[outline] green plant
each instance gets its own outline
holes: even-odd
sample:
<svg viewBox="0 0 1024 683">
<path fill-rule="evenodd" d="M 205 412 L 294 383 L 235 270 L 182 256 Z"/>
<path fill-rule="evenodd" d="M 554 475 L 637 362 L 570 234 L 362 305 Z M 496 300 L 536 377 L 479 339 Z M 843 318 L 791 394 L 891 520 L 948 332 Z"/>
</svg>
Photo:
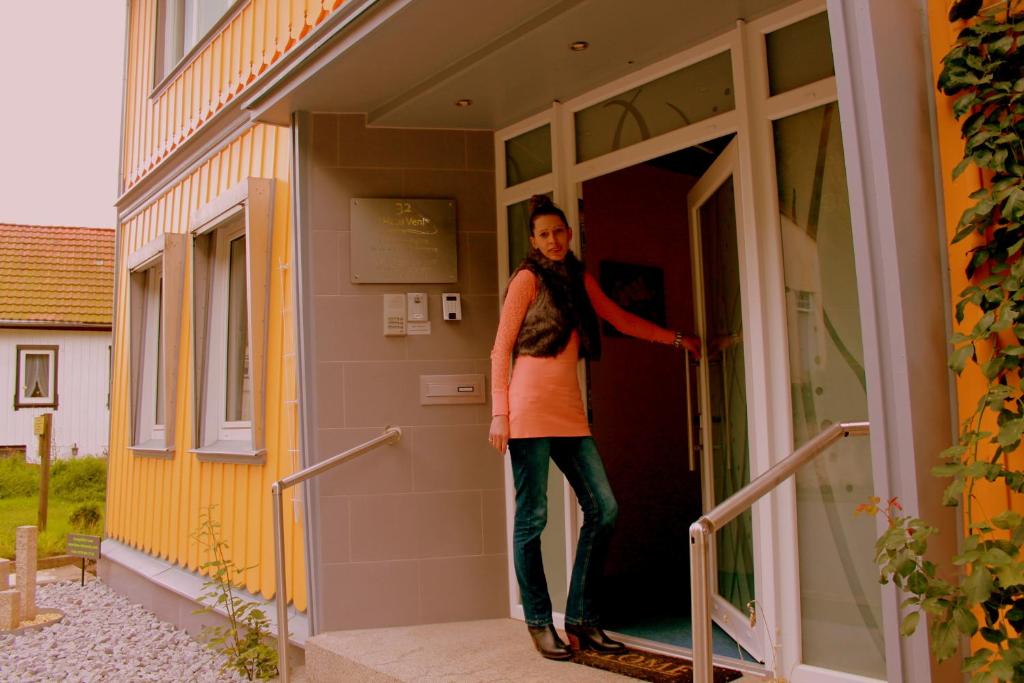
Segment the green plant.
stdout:
<svg viewBox="0 0 1024 683">
<path fill-rule="evenodd" d="M 195 613 L 223 613 L 228 619 L 228 626 L 205 626 L 202 631 L 210 647 L 220 652 L 227 658 L 225 669 L 232 669 L 250 680 L 273 678 L 278 675 L 278 654 L 272 643 L 268 618 L 258 603 L 245 600 L 235 594 L 234 586 L 240 575 L 252 567 L 238 567 L 228 555 L 229 545 L 220 535 L 220 523 L 213 518 L 214 505 L 200 513 L 200 527 L 191 535 L 212 558 L 200 566 L 209 572 L 209 578 L 204 583 L 200 601 L 206 605 Z"/>
<path fill-rule="evenodd" d="M 0 460 L 0 499 L 34 496 L 38 494 L 40 475 L 38 466 L 27 464 L 18 458 L 5 458 Z"/>
<path fill-rule="evenodd" d="M 66 500 L 81 501 L 104 500 L 106 494 L 107 462 L 106 458 L 88 456 L 80 458 L 65 460 L 59 460 L 53 463 L 51 470 L 50 492 L 52 496 Z"/>
<path fill-rule="evenodd" d="M 94 502 L 90 502 L 81 505 L 74 509 L 69 519 L 70 525 L 77 531 L 83 533 L 96 530 L 100 525 L 102 518 L 102 512 L 99 504 Z"/>
<path fill-rule="evenodd" d="M 912 608 L 900 627 L 905 636 L 915 631 L 923 614 L 927 615 L 932 651 L 940 661 L 956 653 L 962 637 L 981 636 L 984 646 L 974 639 L 963 666 L 973 682 L 1024 680 L 1024 561 L 1020 555 L 1024 541 L 1024 518 L 1013 510 L 994 514 L 979 508 L 974 491 L 979 481 L 1000 482 L 1013 492 L 1024 493 L 1024 471 L 1009 458 L 1019 450 L 1024 429 L 1024 394 L 1021 387 L 1024 327 L 1024 183 L 1024 13 L 1020 12 L 1021 0 L 1008 0 L 980 12 L 979 0 L 957 0 L 949 19 L 973 19 L 944 58 L 938 88 L 954 99 L 953 109 L 965 141 L 964 159 L 953 170 L 954 179 L 972 165 L 983 172 L 986 186 L 971 195 L 974 203 L 962 214 L 952 243 L 973 239 L 967 274 L 971 284 L 959 294 L 955 317 L 962 325 L 969 311 L 977 320 L 968 332 L 954 334 L 950 367 L 960 375 L 971 361 L 978 366 L 988 385 L 973 411 L 962 423 L 957 444 L 941 453 L 942 464 L 932 474 L 950 479 L 943 501 L 950 506 L 964 502 L 971 523 L 960 554 L 952 560 L 964 573 L 944 580 L 935 565 L 924 557 L 935 528 L 923 520 L 901 515 L 898 502 L 892 499 L 883 508 L 875 498 L 860 511 L 885 514 L 890 526 L 875 545 L 883 583 L 891 579 L 907 595 L 902 607 Z"/>
</svg>

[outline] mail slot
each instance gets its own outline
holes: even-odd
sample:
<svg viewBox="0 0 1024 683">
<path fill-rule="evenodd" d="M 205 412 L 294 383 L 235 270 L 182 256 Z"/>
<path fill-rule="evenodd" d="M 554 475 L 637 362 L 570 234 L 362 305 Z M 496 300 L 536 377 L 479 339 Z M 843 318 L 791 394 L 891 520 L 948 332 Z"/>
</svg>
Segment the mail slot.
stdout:
<svg viewBox="0 0 1024 683">
<path fill-rule="evenodd" d="M 420 395 L 421 405 L 470 404 L 486 403 L 484 374 L 467 374 L 465 375 L 420 375 Z"/>
</svg>

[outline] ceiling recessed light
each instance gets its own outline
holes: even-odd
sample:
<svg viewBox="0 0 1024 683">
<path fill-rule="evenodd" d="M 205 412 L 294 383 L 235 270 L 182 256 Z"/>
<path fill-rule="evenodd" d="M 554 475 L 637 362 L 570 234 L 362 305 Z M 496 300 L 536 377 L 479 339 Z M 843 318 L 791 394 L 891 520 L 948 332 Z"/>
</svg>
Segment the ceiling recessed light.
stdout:
<svg viewBox="0 0 1024 683">
<path fill-rule="evenodd" d="M 461 108 L 470 107 L 473 103 L 472 99 L 464 98 L 463 99 L 459 99 L 454 102 L 454 106 Z"/>
<path fill-rule="evenodd" d="M 580 40 L 572 42 L 569 46 L 570 50 L 576 52 L 580 52 L 585 51 L 589 46 L 589 42 Z"/>
</svg>

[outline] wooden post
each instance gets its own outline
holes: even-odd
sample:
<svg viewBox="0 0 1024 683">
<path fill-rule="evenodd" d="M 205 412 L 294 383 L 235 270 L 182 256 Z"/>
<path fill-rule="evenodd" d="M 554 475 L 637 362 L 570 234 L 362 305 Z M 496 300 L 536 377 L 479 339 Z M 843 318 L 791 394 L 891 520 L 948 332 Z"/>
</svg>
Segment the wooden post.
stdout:
<svg viewBox="0 0 1024 683">
<path fill-rule="evenodd" d="M 40 473 L 39 507 L 38 512 L 38 527 L 41 533 L 46 531 L 48 506 L 48 492 L 50 473 L 50 459 L 52 424 L 52 413 L 46 413 L 34 418 L 34 431 L 38 438 L 38 444 L 41 468 Z"/>
</svg>

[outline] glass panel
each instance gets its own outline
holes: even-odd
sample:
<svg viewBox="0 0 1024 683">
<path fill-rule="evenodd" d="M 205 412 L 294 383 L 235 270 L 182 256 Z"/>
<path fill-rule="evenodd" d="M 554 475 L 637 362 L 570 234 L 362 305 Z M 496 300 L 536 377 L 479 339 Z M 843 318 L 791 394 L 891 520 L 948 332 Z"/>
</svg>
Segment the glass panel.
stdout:
<svg viewBox="0 0 1024 683">
<path fill-rule="evenodd" d="M 23 397 L 29 399 L 45 399 L 50 397 L 49 376 L 49 365 L 50 353 L 25 353 L 24 378 L 22 393 Z"/>
<path fill-rule="evenodd" d="M 184 7 L 183 0 L 166 0 L 158 4 L 158 18 L 161 32 L 160 36 L 161 44 L 156 56 L 158 60 L 157 71 L 158 78 L 163 78 L 180 60 L 184 53 L 183 36 L 184 18 Z"/>
<path fill-rule="evenodd" d="M 726 51 L 575 113 L 576 147 L 576 161 L 585 161 L 734 109 L 735 105 L 733 90 L 730 53 Z"/>
<path fill-rule="evenodd" d="M 232 0 L 202 0 L 197 2 L 198 22 L 197 39 L 205 35 L 224 14 L 231 1 Z"/>
<path fill-rule="evenodd" d="M 225 12 L 230 4 L 231 0 L 184 0 L 184 51 L 190 50 L 209 31 Z"/>
<path fill-rule="evenodd" d="M 231 241 L 230 248 L 227 336 L 227 376 L 226 421 L 250 421 L 250 399 L 251 391 L 248 364 L 245 237 L 241 236 Z"/>
<path fill-rule="evenodd" d="M 513 272 L 519 265 L 530 249 L 528 219 L 529 221 L 529 200 L 524 200 L 507 206 L 507 216 L 509 272 Z M 546 192 L 544 196 L 553 197 L 552 192 Z"/>
<path fill-rule="evenodd" d="M 747 427 L 744 358 L 742 343 L 742 320 L 734 185 L 731 176 L 699 209 L 703 279 L 703 300 L 708 356 L 709 381 L 708 394 L 711 411 L 711 436 L 715 505 L 722 502 L 749 482 L 749 450 Z M 751 513 L 749 510 L 716 534 L 717 573 L 718 593 L 745 615 L 755 595 Z"/>
<path fill-rule="evenodd" d="M 833 103 L 774 122 L 774 137 L 784 262 L 795 447 L 837 421 L 867 420 L 866 389 L 854 253 L 838 106 Z M 871 457 L 867 438 L 844 439 L 796 475 L 803 653 L 805 663 L 877 678 L 886 678 L 881 616 L 881 596 L 874 562 L 875 522 L 853 514 L 855 507 L 873 494 Z"/>
<path fill-rule="evenodd" d="M 153 313 L 157 317 L 156 336 L 156 370 L 155 419 L 154 424 L 158 426 L 164 424 L 164 401 L 162 396 L 163 388 L 163 374 L 164 364 L 162 344 L 162 308 L 163 284 L 162 277 L 159 277 L 159 291 L 156 308 Z"/>
<path fill-rule="evenodd" d="M 769 89 L 771 96 L 835 75 L 827 14 L 821 13 L 772 32 L 765 36 L 769 78 Z"/>
<path fill-rule="evenodd" d="M 198 40 L 199 35 L 198 28 L 198 10 L 197 5 L 200 0 L 184 0 L 183 17 L 183 50 L 187 52 Z"/>
<path fill-rule="evenodd" d="M 506 186 L 509 187 L 552 172 L 550 125 L 546 124 L 541 127 L 505 141 L 506 181 Z"/>
</svg>

